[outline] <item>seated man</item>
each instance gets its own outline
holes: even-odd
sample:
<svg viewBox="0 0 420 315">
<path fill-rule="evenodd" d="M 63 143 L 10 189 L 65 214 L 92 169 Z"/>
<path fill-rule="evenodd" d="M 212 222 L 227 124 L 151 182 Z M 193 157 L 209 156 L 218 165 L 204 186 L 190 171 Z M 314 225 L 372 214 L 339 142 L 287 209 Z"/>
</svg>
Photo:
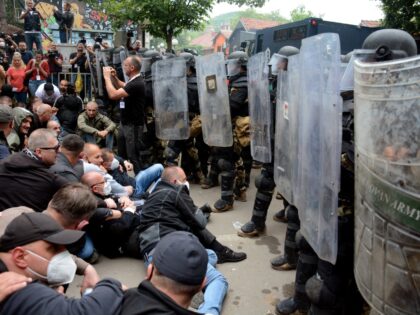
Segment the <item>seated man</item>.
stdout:
<svg viewBox="0 0 420 315">
<path fill-rule="evenodd" d="M 103 162 L 101 149 L 95 144 L 89 143 L 85 143 L 83 151 L 84 173 L 88 172 L 93 171 L 99 172 L 105 176 L 106 180 L 111 186 L 111 191 L 114 195 L 118 195 L 123 196 L 123 195 L 130 196 L 132 195 L 134 190 L 133 186 L 129 185 L 124 186 L 120 184 L 109 174 L 108 174 L 106 170 L 102 165 Z"/>
<path fill-rule="evenodd" d="M 42 102 L 49 105 L 53 106 L 55 102 L 58 97 L 60 97 L 60 91 L 58 87 L 51 83 L 42 83 L 37 89 L 35 93 L 35 96 L 41 99 Z"/>
<path fill-rule="evenodd" d="M 29 134 L 33 131 L 40 128 L 46 128 L 48 123 L 52 117 L 53 113 L 52 112 L 52 108 L 50 105 L 46 104 L 42 104 L 38 106 L 37 106 L 36 110 L 33 114 L 33 121 L 30 129 Z"/>
<path fill-rule="evenodd" d="M 16 154 L 10 156 L 0 162 L 0 185 L 1 189 L 0 200 L 0 211 L 11 207 L 20 206 L 27 206 L 39 212 L 45 210 L 54 193 L 67 182 L 63 177 L 50 173 L 47 169 L 55 163 L 57 153 L 59 149 L 59 143 L 54 133 L 47 129 L 36 129 L 29 137 L 28 144 L 28 148 Z"/>
<path fill-rule="evenodd" d="M 98 252 L 109 257 L 115 257 L 123 255 L 140 258 L 136 239 L 137 233 L 133 234 L 139 223 L 139 217 L 136 211 L 136 207 L 132 201 L 126 196 L 118 197 L 111 195 L 107 184 L 103 175 L 97 172 L 88 172 L 82 176 L 82 183 L 90 189 L 97 199 L 97 211 L 102 215 L 94 215 L 89 222 L 89 224 L 85 229 Z"/>
<path fill-rule="evenodd" d="M 164 168 L 161 164 L 155 164 L 139 172 L 134 178 L 128 175 L 127 171 L 133 171 L 133 165 L 127 161 L 125 161 L 121 158 L 116 156 L 110 149 L 104 148 L 100 151 L 102 151 L 103 166 L 112 177 L 119 183 L 124 186 L 131 186 L 135 188 L 133 193 L 133 197 L 141 197 L 142 194 L 147 191 L 151 184 L 160 178 Z"/>
<path fill-rule="evenodd" d="M 0 104 L 0 160 L 1 160 L 9 156 L 11 152 L 10 151 L 9 145 L 7 140 L 7 136 L 11 133 L 13 129 L 13 125 L 14 115 L 11 107 L 10 107 L 6 105 Z"/>
<path fill-rule="evenodd" d="M 13 152 L 17 152 L 21 151 L 25 148 L 27 139 L 33 120 L 33 114 L 25 108 L 18 107 L 13 108 L 14 120 L 14 128 L 8 136 L 7 139 L 10 148 Z"/>
<path fill-rule="evenodd" d="M 149 265 L 147 271 L 147 279 L 142 281 L 138 287 L 127 291 L 124 298 L 121 315 L 172 314 L 178 314 L 193 315 L 198 313 L 188 310 L 194 295 L 204 287 L 206 282 L 206 273 L 208 262 L 207 252 L 196 237 L 192 233 L 181 232 L 173 232 L 164 237 L 155 248 L 152 261 Z"/>
<path fill-rule="evenodd" d="M 203 246 L 210 249 L 216 253 L 218 263 L 231 262 L 237 262 L 246 259 L 246 253 L 235 252 L 218 242 L 215 236 L 210 233 L 205 227 L 207 221 L 203 217 L 203 215 L 195 205 L 189 194 L 189 186 L 186 180 L 186 176 L 181 167 L 166 167 L 162 174 L 161 179 L 147 199 L 140 214 L 140 224 L 138 230 L 139 236 L 140 250 L 146 261 L 150 262 L 154 249 L 160 240 L 166 235 L 175 231 L 184 231 L 193 233 L 199 238 Z M 209 263 L 207 271 L 207 283 L 204 292 L 204 303 L 199 310 L 204 313 L 216 314 L 220 314 L 223 300 L 225 296 L 227 285 L 223 276 Z"/>
<path fill-rule="evenodd" d="M 112 279 L 106 279 L 99 282 L 93 289 L 89 296 L 85 296 L 80 299 L 68 299 L 62 294 L 63 290 L 62 285 L 72 282 L 76 271 L 76 265 L 65 247 L 79 240 L 85 234 L 81 231 L 65 230 L 55 221 L 47 215 L 39 213 L 25 213 L 18 216 L 8 225 L 4 234 L 0 239 L 0 272 L 12 271 L 38 281 L 27 284 L 24 288 L 13 293 L 9 297 L 2 305 L 2 313 L 15 315 L 24 314 L 40 315 L 57 314 L 107 314 L 112 315 L 118 313 L 123 297 L 122 283 Z"/>
<path fill-rule="evenodd" d="M 79 182 L 83 174 L 83 162 L 79 157 L 84 147 L 84 142 L 80 136 L 73 134 L 69 134 L 62 139 L 60 151 L 57 155 L 56 163 L 50 167 L 50 171 L 63 177 L 70 182 Z"/>
<path fill-rule="evenodd" d="M 78 129 L 78 133 L 81 135 L 85 142 L 94 143 L 99 145 L 103 144 L 108 148 L 112 150 L 113 147 L 114 133 L 116 129 L 116 125 L 113 121 L 103 114 L 99 113 L 98 108 L 98 104 L 92 101 L 87 103 L 85 111 L 79 114 L 77 124 Z"/>
</svg>

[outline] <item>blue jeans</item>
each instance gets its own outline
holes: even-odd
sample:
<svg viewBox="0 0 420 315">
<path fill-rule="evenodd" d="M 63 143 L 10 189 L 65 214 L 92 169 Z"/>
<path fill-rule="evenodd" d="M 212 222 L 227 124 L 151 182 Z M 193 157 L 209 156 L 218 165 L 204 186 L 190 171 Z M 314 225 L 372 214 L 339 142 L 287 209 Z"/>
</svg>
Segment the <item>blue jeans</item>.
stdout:
<svg viewBox="0 0 420 315">
<path fill-rule="evenodd" d="M 97 144 L 97 139 L 102 140 L 103 140 L 102 138 L 98 138 L 91 134 L 84 134 L 83 133 L 82 138 L 85 142 Z M 108 133 L 108 134 L 105 139 L 105 147 L 111 150 L 112 150 L 113 147 L 114 137 L 113 133 Z"/>
<path fill-rule="evenodd" d="M 71 43 L 71 30 L 65 31 L 67 30 L 59 30 L 59 35 L 61 44 L 62 43 Z"/>
<path fill-rule="evenodd" d="M 28 50 L 33 51 L 33 43 L 37 44 L 36 45 L 36 49 L 39 51 L 42 51 L 42 42 L 41 33 L 39 32 L 35 33 L 26 33 L 24 34 L 25 40 L 27 47 Z"/>
<path fill-rule="evenodd" d="M 136 184 L 135 190 L 133 195 L 134 197 L 141 194 L 145 192 L 153 182 L 159 179 L 163 171 L 164 167 L 160 164 L 154 164 L 148 168 L 138 173 L 135 178 Z"/>
<path fill-rule="evenodd" d="M 207 248 L 208 257 L 208 261 L 206 275 L 206 283 L 204 289 L 204 302 L 200 306 L 198 310 L 199 313 L 206 314 L 219 315 L 221 312 L 224 299 L 227 293 L 228 287 L 227 279 L 215 268 L 217 261 L 217 256 L 215 252 Z M 144 260 L 146 267 L 149 265 L 152 260 L 153 255 L 148 255 Z"/>
<path fill-rule="evenodd" d="M 26 103 L 27 97 L 27 92 L 12 92 L 14 93 L 14 97 L 17 102 L 21 102 Z"/>
<path fill-rule="evenodd" d="M 29 90 L 31 96 L 35 96 L 35 93 L 38 88 L 41 84 L 46 83 L 46 81 L 44 80 L 29 80 L 28 86 Z"/>
<path fill-rule="evenodd" d="M 85 235 L 85 243 L 82 249 L 75 255 L 82 259 L 87 259 L 91 257 L 94 251 L 95 250 L 94 245 L 90 237 L 86 234 Z"/>
</svg>

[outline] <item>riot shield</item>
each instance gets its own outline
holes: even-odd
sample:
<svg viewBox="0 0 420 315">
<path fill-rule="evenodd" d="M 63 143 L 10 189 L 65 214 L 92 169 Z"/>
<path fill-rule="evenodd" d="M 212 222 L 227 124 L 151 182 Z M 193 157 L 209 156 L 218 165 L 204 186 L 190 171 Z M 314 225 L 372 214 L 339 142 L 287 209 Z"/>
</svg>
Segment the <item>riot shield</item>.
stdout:
<svg viewBox="0 0 420 315">
<path fill-rule="evenodd" d="M 121 61 L 121 65 L 123 65 L 124 62 L 127 57 L 127 53 L 125 49 L 124 49 L 119 52 L 119 56 Z M 127 75 L 124 70 L 122 72 L 124 77 L 124 81 L 127 83 L 129 80 L 129 79 Z"/>
<path fill-rule="evenodd" d="M 226 73 L 223 53 L 215 53 L 210 55 L 195 57 L 196 63 L 197 82 L 199 98 L 202 127 L 204 141 L 208 146 L 224 147 L 228 147 L 233 145 L 232 127 L 229 102 L 228 90 L 226 80 Z"/>
<path fill-rule="evenodd" d="M 188 100 L 187 91 L 186 68 L 186 61 L 182 58 L 172 58 L 154 62 L 152 66 L 153 89 L 155 116 L 156 136 L 163 140 L 175 140 L 188 139 L 189 135 Z"/>
<path fill-rule="evenodd" d="M 366 63 L 356 60 L 354 69 L 356 173 L 355 185 L 355 276 L 359 290 L 377 314 L 420 314 L 420 171 L 420 56 L 378 63 Z"/>
<path fill-rule="evenodd" d="M 299 92 L 299 76 L 300 72 L 298 55 L 288 57 L 288 70 L 279 72 L 277 79 L 276 112 L 276 122 L 275 149 L 274 153 L 275 157 L 274 177 L 278 190 L 281 194 L 290 204 L 294 204 L 293 191 L 294 182 L 296 181 L 298 152 L 297 153 L 298 128 Z"/>
<path fill-rule="evenodd" d="M 355 60 L 366 61 L 364 62 L 373 61 L 373 57 L 375 56 L 375 50 L 361 49 L 356 49 L 358 50 L 354 50 L 349 61 L 344 70 L 340 84 L 340 87 L 341 91 L 353 91 L 354 89 L 354 66 Z"/>
<path fill-rule="evenodd" d="M 271 104 L 269 90 L 269 83 L 268 79 L 269 71 L 268 65 L 270 52 L 268 49 L 266 52 L 262 52 L 255 55 L 250 58 L 247 65 L 248 85 L 248 98 L 250 121 L 251 154 L 255 161 L 256 160 L 265 163 L 270 163 L 272 158 L 271 153 L 272 117 L 273 108 Z"/>
<path fill-rule="evenodd" d="M 301 223 L 301 231 L 310 245 L 320 258 L 334 264 L 337 256 L 337 213 L 340 176 L 341 138 L 342 131 L 341 126 L 342 100 L 340 94 L 340 42 L 337 34 L 327 33 L 303 39 L 300 51 L 300 90 L 299 128 L 298 149 L 299 153 L 296 186 L 294 198 L 295 204 L 299 210 L 299 216 Z"/>
</svg>

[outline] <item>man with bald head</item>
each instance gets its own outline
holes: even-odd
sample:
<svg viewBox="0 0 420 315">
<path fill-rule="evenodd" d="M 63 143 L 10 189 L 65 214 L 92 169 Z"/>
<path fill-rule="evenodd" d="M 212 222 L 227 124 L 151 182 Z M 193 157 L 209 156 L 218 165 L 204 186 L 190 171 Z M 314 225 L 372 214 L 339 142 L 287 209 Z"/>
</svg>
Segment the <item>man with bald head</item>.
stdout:
<svg viewBox="0 0 420 315">
<path fill-rule="evenodd" d="M 111 189 L 113 194 L 122 195 L 126 195 L 130 196 L 133 192 L 133 186 L 123 186 L 116 181 L 111 175 L 107 173 L 106 169 L 102 166 L 103 160 L 102 156 L 102 152 L 98 145 L 90 143 L 85 143 L 83 151 L 84 173 L 90 172 L 91 171 L 98 172 L 105 176 L 107 182 L 111 185 Z"/>
<path fill-rule="evenodd" d="M 110 149 L 114 148 L 113 147 L 114 133 L 116 126 L 114 122 L 106 116 L 98 112 L 98 104 L 93 101 L 87 103 L 85 110 L 79 114 L 77 124 L 78 132 L 81 136 L 85 142 L 94 143 L 104 146 Z"/>
<path fill-rule="evenodd" d="M 35 111 L 33 113 L 33 121 L 30 129 L 29 134 L 33 132 L 35 130 L 41 128 L 46 128 L 47 126 L 48 120 L 49 122 L 52 117 L 53 113 L 52 111 L 52 107 L 50 105 L 42 103 L 38 106 L 37 106 Z"/>
<path fill-rule="evenodd" d="M 103 67 L 103 73 L 108 95 L 110 99 L 119 101 L 121 123 L 119 128 L 118 151 L 119 155 L 125 159 L 130 160 L 134 167 L 135 173 L 148 167 L 150 162 L 142 160 L 141 156 L 146 156 L 141 152 L 146 150 L 144 135 L 145 117 L 144 107 L 145 93 L 144 83 L 140 73 L 141 63 L 139 59 L 134 56 L 130 56 L 124 60 L 123 68 L 125 73 L 130 80 L 126 83 L 121 81 L 117 78 L 116 71 L 110 67 Z"/>
<path fill-rule="evenodd" d="M 60 147 L 55 134 L 51 131 L 47 129 L 37 129 L 29 136 L 28 147 L 21 152 L 12 155 L 0 162 L 0 185 L 1 189 L 0 200 L 0 211 L 11 207 L 20 206 L 26 206 L 38 211 L 43 211 L 47 206 L 52 197 L 57 190 L 67 183 L 65 179 L 55 174 L 49 173 L 48 168 L 54 164 Z"/>
</svg>

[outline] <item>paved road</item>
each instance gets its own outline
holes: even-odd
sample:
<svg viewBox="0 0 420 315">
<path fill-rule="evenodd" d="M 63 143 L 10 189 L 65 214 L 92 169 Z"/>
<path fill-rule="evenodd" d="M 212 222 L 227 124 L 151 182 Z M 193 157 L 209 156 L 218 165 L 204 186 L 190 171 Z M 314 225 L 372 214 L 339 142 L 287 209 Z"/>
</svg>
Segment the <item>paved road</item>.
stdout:
<svg viewBox="0 0 420 315">
<path fill-rule="evenodd" d="M 240 263 L 229 263 L 218 265 L 218 269 L 227 277 L 229 284 L 229 291 L 224 304 L 223 315 L 241 314 L 246 315 L 265 315 L 274 314 L 274 306 L 279 300 L 291 295 L 293 290 L 295 271 L 275 271 L 270 268 L 269 260 L 282 252 L 283 248 L 286 225 L 272 220 L 272 216 L 277 210 L 282 208 L 282 202 L 274 198 L 269 210 L 266 234 L 258 238 L 242 238 L 237 236 L 233 223 L 238 221 L 243 224 L 249 220 L 256 191 L 253 182 L 254 177 L 258 174 L 260 170 L 252 170 L 252 184 L 247 193 L 248 202 L 236 202 L 233 209 L 224 213 L 212 213 L 208 227 L 217 237 L 220 242 L 236 251 L 245 251 L 249 257 Z M 142 261 L 129 258 L 108 259 L 101 256 L 100 262 L 94 266 L 102 277 L 113 277 L 120 280 L 129 287 L 135 287 L 145 277 L 145 269 Z M 197 185 L 191 184 L 191 194 L 198 207 L 208 201 L 212 206 L 220 194 L 220 187 L 215 187 L 204 191 Z M 77 277 L 69 290 L 68 295 L 73 296 L 79 296 L 79 290 L 81 278 Z"/>
</svg>

